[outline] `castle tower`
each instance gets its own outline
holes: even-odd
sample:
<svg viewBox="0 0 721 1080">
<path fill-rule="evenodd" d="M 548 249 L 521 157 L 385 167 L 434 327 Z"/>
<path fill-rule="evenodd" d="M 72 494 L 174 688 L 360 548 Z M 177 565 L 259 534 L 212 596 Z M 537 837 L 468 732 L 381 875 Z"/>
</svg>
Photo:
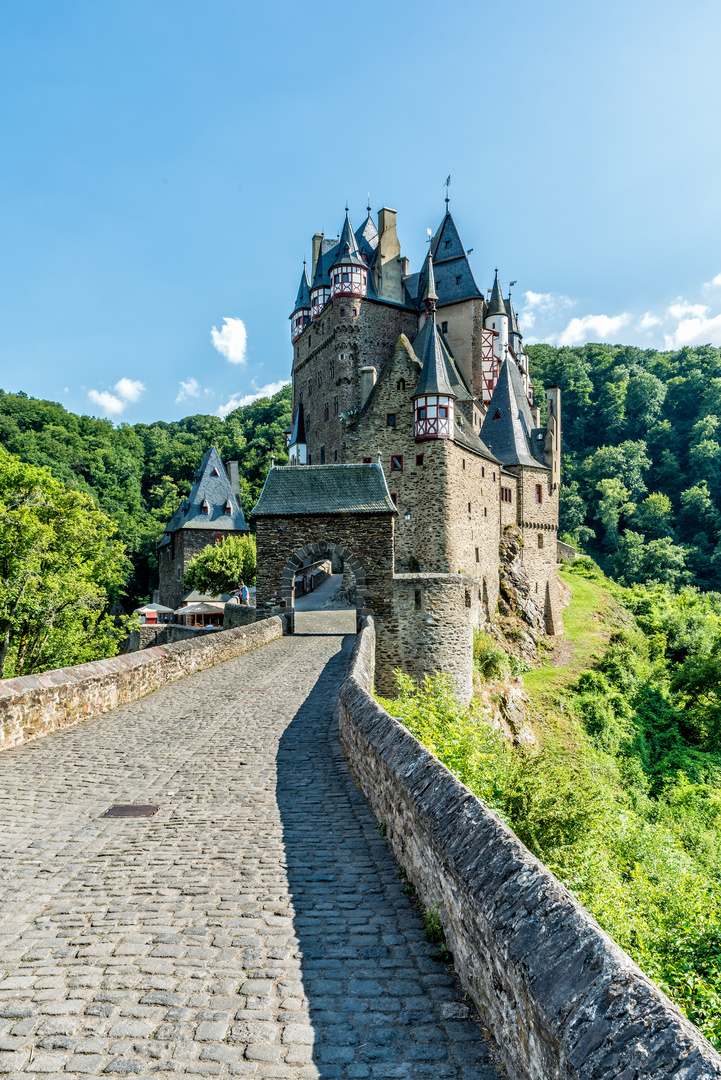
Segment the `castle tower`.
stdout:
<svg viewBox="0 0 721 1080">
<path fill-rule="evenodd" d="M 426 329 L 423 353 L 419 357 L 422 367 L 419 381 L 413 394 L 415 423 L 414 431 L 417 442 L 429 439 L 452 438 L 454 433 L 455 413 L 455 392 L 449 380 L 446 362 L 436 323 L 436 293 L 432 260 L 430 250 L 426 262 L 427 277 L 424 302 L 429 325 Z"/>
<path fill-rule="evenodd" d="M 342 297 L 364 297 L 367 291 L 368 279 L 368 273 L 367 264 L 362 257 L 350 221 L 347 207 L 346 215 L 338 247 L 338 254 L 330 268 L 330 298 Z"/>
<path fill-rule="evenodd" d="M 330 297 L 330 286 L 327 269 L 324 265 L 324 239 L 323 234 L 319 234 L 318 253 L 315 257 L 315 242 L 314 246 L 315 268 L 310 292 L 311 306 L 311 320 L 317 320 Z M 318 233 L 314 239 L 318 238 Z"/>
<path fill-rule="evenodd" d="M 159 569 L 159 603 L 177 610 L 186 591 L 183 578 L 192 557 L 211 544 L 222 543 L 225 538 L 248 531 L 240 501 L 236 470 L 231 467 L 237 463 L 228 463 L 233 483 L 224 467 L 217 449 L 214 445 L 207 451 L 199 468 L 196 472 L 190 494 L 182 503 L 166 526 L 164 534 L 157 546 Z"/>
<path fill-rule="evenodd" d="M 310 285 L 307 274 L 305 259 L 302 274 L 294 309 L 290 317 L 291 323 L 291 341 L 295 342 L 311 319 L 311 306 Z"/>
<path fill-rule="evenodd" d="M 515 361 L 523 377 L 524 386 L 529 403 L 533 406 L 533 384 L 531 384 L 528 358 L 523 348 L 522 337 L 509 290 L 509 294 L 505 301 L 509 322 L 509 352 Z"/>
</svg>

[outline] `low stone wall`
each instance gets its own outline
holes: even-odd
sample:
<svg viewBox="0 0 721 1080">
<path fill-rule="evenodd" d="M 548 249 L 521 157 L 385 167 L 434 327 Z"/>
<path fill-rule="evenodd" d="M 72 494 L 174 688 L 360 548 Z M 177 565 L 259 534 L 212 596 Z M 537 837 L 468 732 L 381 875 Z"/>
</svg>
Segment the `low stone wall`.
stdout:
<svg viewBox="0 0 721 1080">
<path fill-rule="evenodd" d="M 622 951 L 515 835 L 370 696 L 376 636 L 372 620 L 366 619 L 354 647 L 348 675 L 340 690 L 340 738 L 349 762 L 379 822 L 384 820 L 389 844 L 426 907 L 436 906 L 459 976 L 495 1038 L 510 1077 L 516 1080 L 695 1080 L 721 1076 L 721 1058 L 699 1032 Z"/>
<path fill-rule="evenodd" d="M 244 628 L 240 627 L 173 644 L 158 646 L 90 663 L 12 679 L 0 680 L 0 749 L 5 749 L 95 716 L 127 703 L 191 673 L 233 658 L 282 636 L 283 622 L 279 617 L 271 617 Z"/>
<path fill-rule="evenodd" d="M 217 632 L 218 628 L 194 627 L 172 624 L 143 625 L 129 635 L 128 644 L 126 652 L 133 652 L 145 649 L 155 645 L 159 646 L 209 635 Z"/>
<path fill-rule="evenodd" d="M 264 617 L 263 612 L 258 612 L 256 608 L 248 605 L 243 605 L 239 603 L 226 603 L 224 611 L 223 629 L 228 629 L 234 627 L 249 625 Z"/>
<path fill-rule="evenodd" d="M 574 563 L 576 556 L 576 552 L 573 547 L 557 539 L 557 562 Z"/>
</svg>

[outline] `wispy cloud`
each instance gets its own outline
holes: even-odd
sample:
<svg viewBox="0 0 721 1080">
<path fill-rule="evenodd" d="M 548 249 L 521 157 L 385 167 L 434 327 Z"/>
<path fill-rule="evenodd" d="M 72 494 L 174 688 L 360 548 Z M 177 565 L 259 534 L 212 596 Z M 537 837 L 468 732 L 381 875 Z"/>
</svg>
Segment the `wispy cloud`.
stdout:
<svg viewBox="0 0 721 1080">
<path fill-rule="evenodd" d="M 186 381 L 181 380 L 179 384 L 180 389 L 175 399 L 175 403 L 178 404 L 187 399 L 192 398 L 196 398 L 200 396 L 200 384 L 193 376 Z"/>
<path fill-rule="evenodd" d="M 211 331 L 211 340 L 214 348 L 230 362 L 234 364 L 245 364 L 247 339 L 246 326 L 241 318 L 224 318 L 222 327 L 219 331 L 214 325 Z"/>
<path fill-rule="evenodd" d="M 262 398 L 271 397 L 280 391 L 284 387 L 289 385 L 289 380 L 280 380 L 280 381 L 269 383 L 251 393 L 243 395 L 235 394 L 224 404 L 220 404 L 216 414 L 223 418 L 236 409 L 250 404 L 253 402 Z"/>
<path fill-rule="evenodd" d="M 709 344 L 717 345 L 721 344 L 721 314 L 710 318 L 702 314 L 687 318 L 683 318 L 672 332 L 665 334 L 665 341 L 667 348 L 676 349 L 686 346 Z M 705 308 L 704 312 L 709 309 Z"/>
<path fill-rule="evenodd" d="M 521 331 L 527 331 L 532 329 L 536 326 L 537 318 L 546 319 L 562 312 L 573 306 L 574 301 L 562 294 L 527 291 L 523 294 L 524 298 L 523 306 L 518 313 L 518 320 Z"/>
<path fill-rule="evenodd" d="M 129 403 L 137 402 L 145 391 L 146 387 L 141 381 L 122 377 L 110 391 L 98 391 L 92 388 L 88 392 L 88 398 L 101 409 L 106 417 L 121 415 Z"/>
</svg>

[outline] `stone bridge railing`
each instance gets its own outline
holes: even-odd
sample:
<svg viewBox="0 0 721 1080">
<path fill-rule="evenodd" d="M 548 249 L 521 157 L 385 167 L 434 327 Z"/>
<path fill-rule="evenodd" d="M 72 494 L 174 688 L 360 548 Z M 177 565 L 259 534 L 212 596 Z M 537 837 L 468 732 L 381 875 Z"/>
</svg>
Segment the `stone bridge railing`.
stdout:
<svg viewBox="0 0 721 1080">
<path fill-rule="evenodd" d="M 513 832 L 373 699 L 371 692 L 376 637 L 372 620 L 365 618 L 340 695 L 340 738 L 351 766 L 378 820 L 385 822 L 388 844 L 427 908 L 435 904 L 461 980 L 493 1035 L 510 1076 L 516 1080 L 695 1080 L 721 1076 L 721 1059 L 700 1032 L 683 1016 L 557 880 L 520 842 Z"/>
<path fill-rule="evenodd" d="M 283 632 L 283 620 L 277 616 L 246 626 L 217 632 L 212 635 L 150 648 L 89 663 L 29 676 L 0 680 L 0 750 L 17 745 L 60 728 L 80 722 L 132 701 L 184 676 L 240 655 L 281 636 Z"/>
</svg>

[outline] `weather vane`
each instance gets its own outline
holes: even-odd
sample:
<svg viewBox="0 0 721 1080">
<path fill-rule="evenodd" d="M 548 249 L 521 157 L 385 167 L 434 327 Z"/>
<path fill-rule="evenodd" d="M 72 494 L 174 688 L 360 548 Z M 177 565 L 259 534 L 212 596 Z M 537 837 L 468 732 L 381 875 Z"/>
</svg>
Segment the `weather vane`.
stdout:
<svg viewBox="0 0 721 1080">
<path fill-rule="evenodd" d="M 446 212 L 449 213 L 449 188 L 451 181 L 451 175 L 449 174 L 446 180 L 444 185 L 446 189 L 446 194 L 445 198 L 446 206 Z"/>
</svg>

